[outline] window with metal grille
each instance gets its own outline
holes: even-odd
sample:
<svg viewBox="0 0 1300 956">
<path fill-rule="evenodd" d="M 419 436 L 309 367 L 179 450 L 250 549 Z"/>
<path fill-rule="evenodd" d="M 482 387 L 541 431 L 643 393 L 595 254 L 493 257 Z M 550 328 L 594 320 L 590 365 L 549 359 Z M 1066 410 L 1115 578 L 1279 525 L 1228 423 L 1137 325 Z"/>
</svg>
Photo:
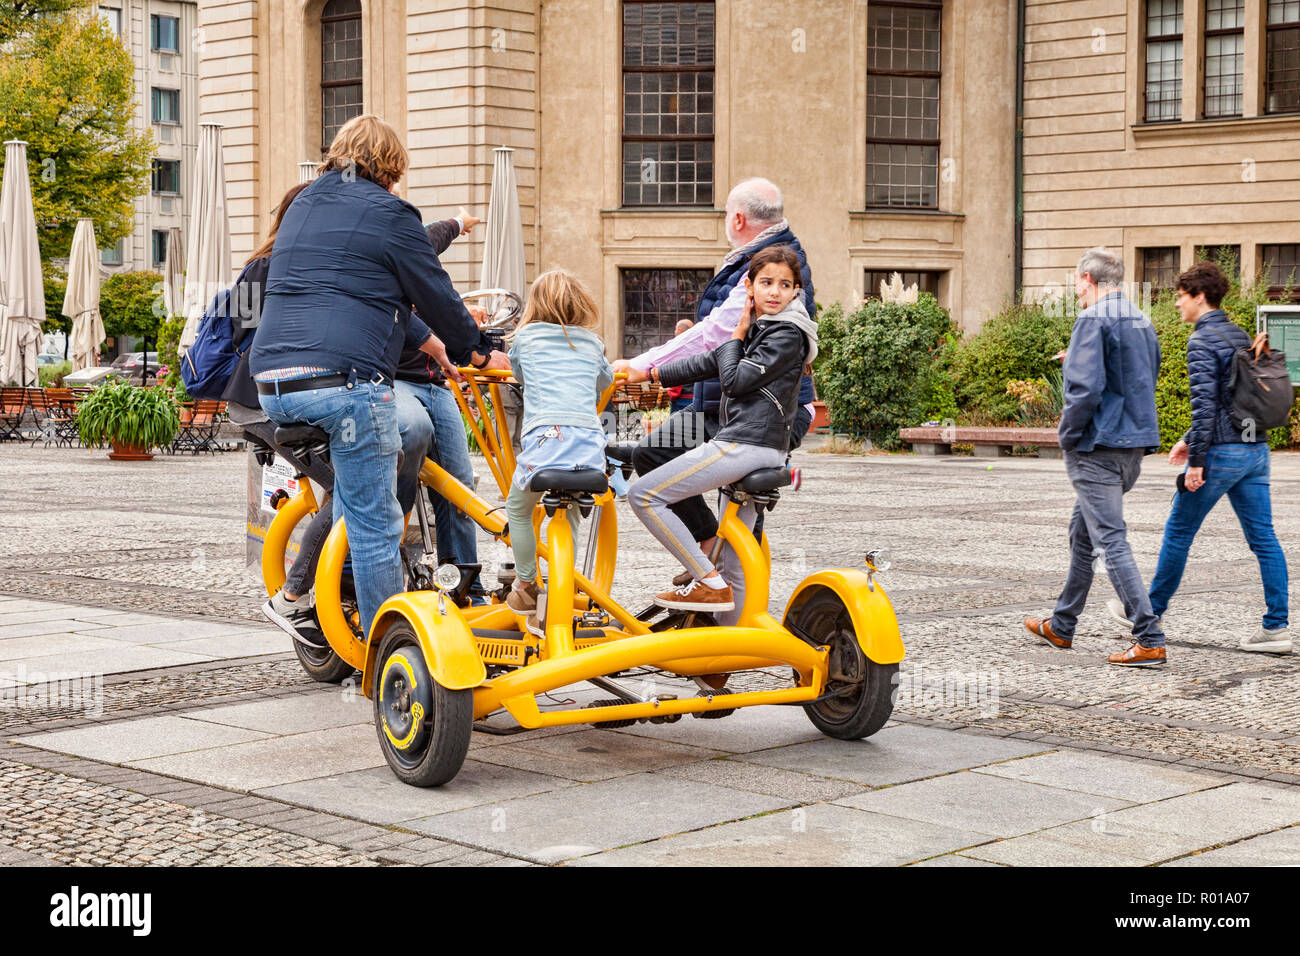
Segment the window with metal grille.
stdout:
<svg viewBox="0 0 1300 956">
<path fill-rule="evenodd" d="M 1198 246 L 1195 251 L 1195 260 L 1200 261 L 1209 261 L 1218 266 L 1230 278 L 1240 275 L 1241 245 L 1231 244 L 1210 245 Z"/>
<path fill-rule="evenodd" d="M 1266 88 L 1265 113 L 1284 113 L 1300 111 L 1300 0 L 1269 0 L 1266 18 Z"/>
<path fill-rule="evenodd" d="M 154 267 L 161 267 L 165 262 L 169 232 L 164 230 L 152 230 L 152 263 Z"/>
<path fill-rule="evenodd" d="M 1280 298 L 1289 293 L 1289 297 L 1293 302 L 1300 299 L 1300 244 L 1267 244 L 1260 247 L 1260 260 L 1263 264 L 1264 275 L 1269 284 L 1268 295 L 1272 298 Z"/>
<path fill-rule="evenodd" d="M 909 207 L 938 209 L 941 2 L 921 2 L 893 4 L 872 2 L 868 7 L 867 102 L 867 207 Z"/>
<path fill-rule="evenodd" d="M 622 205 L 627 206 L 712 206 L 714 199 L 715 4 L 711 2 L 646 2 L 627 0 L 623 3 L 623 66 Z"/>
<path fill-rule="evenodd" d="M 178 194 L 180 190 L 180 160 L 174 160 L 154 159 L 152 165 L 152 192 Z"/>
<path fill-rule="evenodd" d="M 1245 0 L 1206 0 L 1205 23 L 1204 116 L 1208 118 L 1236 117 L 1242 115 L 1245 5 Z"/>
<path fill-rule="evenodd" d="M 362 72 L 363 68 L 361 0 L 330 0 L 322 10 L 321 19 L 322 56 L 321 65 L 322 152 L 327 151 L 339 129 L 348 121 L 363 112 Z"/>
<path fill-rule="evenodd" d="M 1180 247 L 1154 247 L 1139 249 L 1142 265 L 1142 281 L 1149 284 L 1152 290 L 1164 290 L 1174 288 L 1180 269 Z"/>
<path fill-rule="evenodd" d="M 865 300 L 880 300 L 882 283 L 888 285 L 896 271 L 901 277 L 904 288 L 916 284 L 919 292 L 926 292 L 938 296 L 938 284 L 942 273 L 935 271 L 911 271 L 901 269 L 868 269 L 865 273 Z"/>
<path fill-rule="evenodd" d="M 1183 0 L 1147 0 L 1146 13 L 1145 72 L 1145 106 L 1144 117 L 1146 122 L 1181 121 Z"/>
<path fill-rule="evenodd" d="M 114 245 L 100 250 L 101 260 L 101 264 L 107 266 L 121 266 L 124 262 L 124 240 L 119 239 Z"/>
<path fill-rule="evenodd" d="M 152 122 L 160 124 L 178 125 L 180 121 L 179 110 L 179 90 L 156 88 L 151 88 Z"/>
<path fill-rule="evenodd" d="M 708 269 L 621 269 L 623 332 L 622 356 L 630 358 L 672 339 L 677 322 L 683 319 L 696 320 L 700 297 L 714 274 Z"/>
<path fill-rule="evenodd" d="M 179 18 L 163 15 L 151 14 L 151 50 L 173 53 L 179 53 Z"/>
</svg>

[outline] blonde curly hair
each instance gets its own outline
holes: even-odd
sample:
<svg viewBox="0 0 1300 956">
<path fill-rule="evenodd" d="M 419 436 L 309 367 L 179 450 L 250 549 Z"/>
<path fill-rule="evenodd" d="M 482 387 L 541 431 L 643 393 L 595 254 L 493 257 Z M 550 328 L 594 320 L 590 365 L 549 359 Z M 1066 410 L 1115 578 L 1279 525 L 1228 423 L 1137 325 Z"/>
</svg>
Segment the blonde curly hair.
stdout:
<svg viewBox="0 0 1300 956">
<path fill-rule="evenodd" d="M 506 339 L 513 340 L 515 334 L 531 323 L 544 322 L 561 326 L 568 341 L 567 327 L 583 328 L 599 335 L 600 317 L 595 299 L 585 284 L 577 277 L 562 269 L 554 269 L 539 275 L 532 283 L 522 317 L 514 330 Z"/>
<path fill-rule="evenodd" d="M 408 168 L 409 155 L 396 130 L 379 116 L 372 114 L 362 114 L 350 120 L 340 128 L 317 172 L 324 173 L 331 170 L 354 170 L 356 174 L 368 179 L 387 189 L 400 180 Z"/>
</svg>

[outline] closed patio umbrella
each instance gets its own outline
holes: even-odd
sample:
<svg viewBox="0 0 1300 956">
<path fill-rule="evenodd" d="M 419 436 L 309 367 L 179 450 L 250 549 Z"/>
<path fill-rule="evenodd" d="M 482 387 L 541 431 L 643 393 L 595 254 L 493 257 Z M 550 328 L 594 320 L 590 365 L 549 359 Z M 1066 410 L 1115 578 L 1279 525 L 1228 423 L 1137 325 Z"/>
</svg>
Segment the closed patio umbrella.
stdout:
<svg viewBox="0 0 1300 956">
<path fill-rule="evenodd" d="M 316 178 L 319 165 L 317 162 L 305 161 L 297 164 L 299 176 L 299 183 L 308 183 L 312 181 Z"/>
<path fill-rule="evenodd" d="M 63 314 L 72 320 L 71 345 L 74 371 L 96 365 L 100 347 L 105 339 L 105 332 L 100 312 L 100 258 L 92 221 L 82 217 L 78 222 L 70 253 L 65 296 L 62 308 Z"/>
<path fill-rule="evenodd" d="M 516 177 L 512 161 L 512 149 L 503 146 L 494 149 L 494 165 L 481 272 L 480 287 L 506 289 L 523 298 L 526 288 L 524 240 Z"/>
<path fill-rule="evenodd" d="M 173 226 L 169 229 L 163 266 L 164 300 L 167 318 L 184 314 L 183 302 L 184 264 L 181 228 Z"/>
<path fill-rule="evenodd" d="M 46 317 L 40 256 L 27 162 L 25 142 L 12 140 L 5 143 L 5 164 L 0 194 L 0 230 L 4 235 L 4 255 L 0 259 L 0 270 L 4 273 L 5 303 L 0 309 L 0 380 L 25 386 L 37 384 L 37 356 L 41 340 L 41 324 Z"/>
<path fill-rule="evenodd" d="M 200 318 L 211 297 L 231 283 L 231 257 L 229 224 L 227 216 L 223 159 L 221 141 L 222 125 L 213 123 L 202 123 L 195 163 L 185 276 L 184 313 L 187 319 L 179 343 L 181 354 L 194 344 Z"/>
</svg>

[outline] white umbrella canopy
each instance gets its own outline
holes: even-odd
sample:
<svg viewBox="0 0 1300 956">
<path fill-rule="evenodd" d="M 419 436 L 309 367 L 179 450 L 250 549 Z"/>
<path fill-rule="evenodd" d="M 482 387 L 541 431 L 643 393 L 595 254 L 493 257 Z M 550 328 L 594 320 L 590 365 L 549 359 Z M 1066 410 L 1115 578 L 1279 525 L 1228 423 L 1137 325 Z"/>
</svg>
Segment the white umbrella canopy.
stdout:
<svg viewBox="0 0 1300 956">
<path fill-rule="evenodd" d="M 494 150 L 494 167 L 482 263 L 480 287 L 506 289 L 523 298 L 526 288 L 524 240 L 516 176 L 511 158 L 513 150 L 507 147 L 499 147 Z M 494 302 L 493 310 L 500 304 Z"/>
<path fill-rule="evenodd" d="M 167 318 L 184 314 L 184 277 L 182 233 L 179 227 L 172 226 L 169 230 L 163 267 L 164 297 Z"/>
<path fill-rule="evenodd" d="M 78 222 L 70 252 L 66 290 L 62 308 L 63 314 L 72 319 L 71 346 L 74 371 L 96 366 L 100 347 L 106 336 L 100 312 L 100 258 L 92 221 L 82 217 Z"/>
<path fill-rule="evenodd" d="M 204 123 L 201 127 L 199 144 L 196 155 L 185 276 L 184 313 L 187 318 L 179 343 L 182 354 L 194 343 L 200 318 L 211 297 L 231 282 L 231 257 L 229 224 L 227 214 L 220 124 Z"/>
<path fill-rule="evenodd" d="M 0 380 L 25 385 L 37 385 L 37 356 L 41 340 L 41 325 L 46 316 L 40 256 L 27 162 L 25 142 L 12 140 L 5 143 L 5 164 L 0 194 L 0 230 L 4 235 L 4 254 L 0 261 L 0 269 L 4 274 L 6 301 L 0 308 Z"/>
</svg>

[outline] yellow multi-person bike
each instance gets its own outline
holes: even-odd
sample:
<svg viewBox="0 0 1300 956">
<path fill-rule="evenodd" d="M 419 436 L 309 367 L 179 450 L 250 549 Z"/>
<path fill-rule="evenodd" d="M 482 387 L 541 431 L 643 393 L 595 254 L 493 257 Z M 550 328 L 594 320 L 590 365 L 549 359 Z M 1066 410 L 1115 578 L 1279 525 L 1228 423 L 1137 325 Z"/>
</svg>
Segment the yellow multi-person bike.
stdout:
<svg viewBox="0 0 1300 956">
<path fill-rule="evenodd" d="M 639 721 L 673 722 L 685 715 L 716 717 L 759 704 L 799 704 L 821 732 L 839 739 L 865 738 L 880 729 L 891 714 L 898 664 L 905 655 L 897 620 L 885 590 L 872 576 L 887 566 L 883 552 L 868 552 L 864 568 L 820 570 L 797 584 L 779 621 L 768 612 L 771 559 L 765 534 L 760 540 L 737 516 L 742 503 L 772 509 L 791 476 L 781 468 L 758 471 L 724 489 L 718 536 L 735 550 L 745 578 L 744 600 L 734 624 L 721 627 L 705 614 L 667 611 L 655 605 L 634 613 L 611 598 L 617 555 L 617 514 L 606 474 L 593 470 L 546 469 L 533 476 L 531 488 L 544 493 L 533 520 L 539 531 L 538 559 L 548 572 L 535 632 L 504 603 L 508 576 L 487 605 L 470 605 L 466 589 L 477 570 L 444 565 L 412 579 L 419 588 L 396 595 L 382 605 L 368 635 L 362 634 L 345 591 L 346 527 L 338 520 L 323 547 L 315 579 L 317 617 L 330 650 L 317 653 L 294 642 L 302 664 L 317 680 L 338 681 L 360 670 L 360 688 L 373 700 L 375 727 L 386 761 L 399 779 L 416 786 L 436 786 L 451 780 L 462 767 L 474 729 L 500 733 L 563 725 L 629 726 Z M 503 500 L 514 472 L 514 452 L 501 391 L 512 384 L 509 373 L 463 369 L 466 385 L 453 391 Z M 285 553 L 295 527 L 318 509 L 310 482 L 296 496 L 281 500 L 265 539 L 261 572 L 269 595 L 285 581 Z M 505 512 L 426 459 L 420 481 L 500 542 L 509 542 Z M 328 454 L 323 431 L 293 425 L 276 436 L 295 456 Z M 551 692 L 586 682 L 610 695 L 582 706 L 557 701 Z M 566 513 L 572 507 L 592 516 L 582 569 Z M 696 690 L 695 697 L 662 692 L 666 684 L 642 679 L 650 673 Z M 761 682 L 729 676 L 762 671 Z M 618 382 L 599 399 L 603 411 Z M 417 510 L 422 529 L 427 521 L 422 504 Z"/>
</svg>

